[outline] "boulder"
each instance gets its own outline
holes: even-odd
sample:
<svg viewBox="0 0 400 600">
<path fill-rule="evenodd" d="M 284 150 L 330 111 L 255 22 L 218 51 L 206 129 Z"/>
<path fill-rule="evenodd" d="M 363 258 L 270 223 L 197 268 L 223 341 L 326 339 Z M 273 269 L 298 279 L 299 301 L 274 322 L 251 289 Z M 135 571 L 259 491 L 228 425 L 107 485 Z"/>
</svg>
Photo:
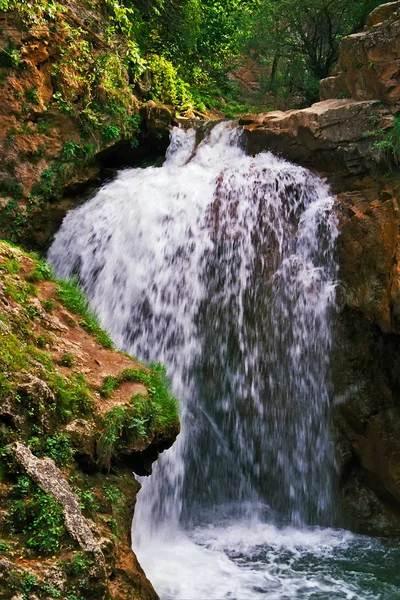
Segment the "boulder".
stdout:
<svg viewBox="0 0 400 600">
<path fill-rule="evenodd" d="M 373 148 L 377 138 L 374 129 L 389 129 L 393 123 L 393 116 L 376 101 L 355 101 L 350 99 L 330 100 L 317 103 L 306 109 L 285 111 L 277 111 L 256 115 L 247 115 L 239 121 L 244 127 L 245 144 L 247 152 L 254 155 L 259 152 L 269 150 L 306 167 L 337 176 L 362 175 L 377 169 L 380 161 L 379 153 Z"/>
</svg>

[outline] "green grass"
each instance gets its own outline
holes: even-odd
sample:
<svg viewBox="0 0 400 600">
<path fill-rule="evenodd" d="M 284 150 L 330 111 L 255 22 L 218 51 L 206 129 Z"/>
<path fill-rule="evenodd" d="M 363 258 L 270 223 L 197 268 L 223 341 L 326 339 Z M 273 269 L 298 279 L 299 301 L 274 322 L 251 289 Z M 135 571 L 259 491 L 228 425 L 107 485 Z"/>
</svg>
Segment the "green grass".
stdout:
<svg viewBox="0 0 400 600">
<path fill-rule="evenodd" d="M 393 128 L 392 128 L 386 133 L 382 132 L 383 138 L 374 144 L 373 148 L 379 151 L 381 157 L 390 169 L 397 168 L 400 164 L 400 115 L 395 117 Z"/>
<path fill-rule="evenodd" d="M 58 288 L 57 293 L 57 297 L 67 309 L 81 318 L 80 325 L 89 333 L 94 336 L 99 343 L 104 347 L 110 349 L 114 347 L 110 337 L 100 326 L 97 317 L 90 309 L 86 297 L 80 287 L 76 278 L 72 278 L 67 281 L 57 280 Z"/>
</svg>

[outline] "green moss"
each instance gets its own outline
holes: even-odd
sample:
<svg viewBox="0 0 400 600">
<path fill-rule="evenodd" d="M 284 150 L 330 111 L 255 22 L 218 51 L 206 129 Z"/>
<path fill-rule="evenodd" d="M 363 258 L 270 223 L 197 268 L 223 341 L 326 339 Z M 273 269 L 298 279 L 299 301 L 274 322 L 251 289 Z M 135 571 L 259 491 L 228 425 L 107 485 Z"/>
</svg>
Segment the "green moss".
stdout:
<svg viewBox="0 0 400 600">
<path fill-rule="evenodd" d="M 70 368 L 74 366 L 75 362 L 75 360 L 74 356 L 68 353 L 64 353 L 61 358 L 60 361 L 60 363 L 62 366 Z"/>
</svg>

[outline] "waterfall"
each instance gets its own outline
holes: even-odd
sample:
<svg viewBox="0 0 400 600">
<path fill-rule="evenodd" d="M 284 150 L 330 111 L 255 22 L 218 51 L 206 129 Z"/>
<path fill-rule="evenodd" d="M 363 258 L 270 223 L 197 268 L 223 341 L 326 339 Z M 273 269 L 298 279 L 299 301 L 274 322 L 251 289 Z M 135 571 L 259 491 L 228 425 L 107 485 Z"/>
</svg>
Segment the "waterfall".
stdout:
<svg viewBox="0 0 400 600">
<path fill-rule="evenodd" d="M 252 523 L 253 533 L 264 523 L 264 532 L 318 525 L 332 525 L 334 518 L 332 480 L 335 471 L 329 414 L 329 354 L 332 341 L 332 319 L 335 309 L 336 266 L 333 255 L 338 226 L 332 210 L 333 199 L 326 184 L 308 171 L 267 153 L 247 157 L 242 147 L 241 130 L 233 123 L 220 123 L 197 146 L 195 130 L 174 129 L 164 167 L 122 170 L 114 181 L 103 186 L 93 199 L 68 214 L 48 254 L 58 276 L 67 277 L 77 273 L 93 309 L 118 346 L 143 360 L 157 360 L 166 363 L 174 392 L 182 400 L 182 432 L 174 446 L 159 458 L 152 476 L 143 481 L 134 520 L 134 545 L 151 579 L 160 579 L 153 552 L 180 535 L 192 536 L 198 548 L 216 547 L 215 531 L 234 523 Z M 209 597 L 187 586 L 178 591 L 160 581 L 158 588 L 165 598 L 258 598 L 257 593 L 213 591 Z"/>
</svg>

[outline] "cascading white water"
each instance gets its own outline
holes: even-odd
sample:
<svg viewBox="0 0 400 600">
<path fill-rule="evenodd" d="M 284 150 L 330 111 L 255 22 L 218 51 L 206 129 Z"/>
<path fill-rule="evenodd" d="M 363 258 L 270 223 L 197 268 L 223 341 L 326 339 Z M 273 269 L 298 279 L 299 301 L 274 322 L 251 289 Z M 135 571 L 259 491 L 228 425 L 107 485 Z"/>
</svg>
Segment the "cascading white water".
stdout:
<svg viewBox="0 0 400 600">
<path fill-rule="evenodd" d="M 329 423 L 329 357 L 332 315 L 335 308 L 336 265 L 333 258 L 337 227 L 332 210 L 333 200 L 325 183 L 304 169 L 265 153 L 249 158 L 241 147 L 241 132 L 233 123 L 218 124 L 197 148 L 195 131 L 174 130 L 164 167 L 123 170 L 113 182 L 104 186 L 90 202 L 68 214 L 48 256 L 60 277 L 77 273 L 94 309 L 118 346 L 144 360 L 160 360 L 167 365 L 175 394 L 182 399 L 182 432 L 174 446 L 160 457 L 152 476 L 144 481 L 134 519 L 134 546 L 147 573 L 163 598 L 187 599 L 311 598 L 314 591 L 327 594 L 315 598 L 376 598 L 372 595 L 338 595 L 352 586 L 318 574 L 305 578 L 298 566 L 313 545 L 326 556 L 341 543 L 345 547 L 351 535 L 303 529 L 311 525 L 331 525 L 334 521 L 333 490 L 334 462 Z"/>
</svg>

